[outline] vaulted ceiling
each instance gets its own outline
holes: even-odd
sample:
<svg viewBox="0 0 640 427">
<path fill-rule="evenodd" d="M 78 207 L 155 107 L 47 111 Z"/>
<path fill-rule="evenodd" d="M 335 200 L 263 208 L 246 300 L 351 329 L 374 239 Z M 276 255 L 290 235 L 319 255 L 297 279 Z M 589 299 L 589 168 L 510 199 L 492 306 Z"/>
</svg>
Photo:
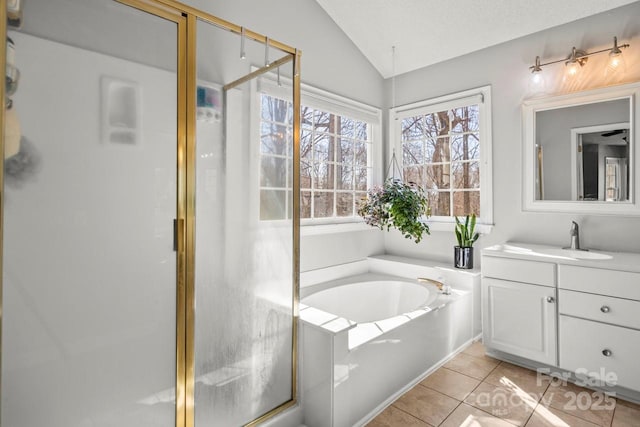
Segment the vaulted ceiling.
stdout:
<svg viewBox="0 0 640 427">
<path fill-rule="evenodd" d="M 559 25 L 638 1 L 636 0 L 331 0 L 316 0 L 385 78 L 404 73 Z M 392 46 L 395 46 L 395 61 L 392 60 Z"/>
</svg>

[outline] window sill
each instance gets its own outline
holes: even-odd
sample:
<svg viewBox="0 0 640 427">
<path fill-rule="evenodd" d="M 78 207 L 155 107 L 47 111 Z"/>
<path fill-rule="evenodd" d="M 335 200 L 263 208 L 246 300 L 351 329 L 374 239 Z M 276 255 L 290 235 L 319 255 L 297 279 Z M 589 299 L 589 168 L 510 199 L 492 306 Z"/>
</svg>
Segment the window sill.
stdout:
<svg viewBox="0 0 640 427">
<path fill-rule="evenodd" d="M 429 225 L 430 231 L 441 231 L 454 233 L 455 229 L 455 222 L 443 221 L 431 221 L 427 220 L 427 224 Z M 482 235 L 490 234 L 495 224 L 489 224 L 477 223 L 475 229 L 476 232 Z"/>
<path fill-rule="evenodd" d="M 379 230 L 376 228 L 368 225 L 362 221 L 352 221 L 354 222 L 334 223 L 310 223 L 301 225 L 301 236 L 309 236 L 340 233 L 347 232 L 353 232 L 373 230 Z"/>
</svg>

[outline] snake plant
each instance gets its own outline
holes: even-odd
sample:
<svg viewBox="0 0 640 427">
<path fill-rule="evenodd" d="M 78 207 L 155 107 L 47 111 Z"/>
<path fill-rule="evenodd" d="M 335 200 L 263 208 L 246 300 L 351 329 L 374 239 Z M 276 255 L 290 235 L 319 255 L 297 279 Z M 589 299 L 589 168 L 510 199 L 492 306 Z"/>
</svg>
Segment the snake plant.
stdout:
<svg viewBox="0 0 640 427">
<path fill-rule="evenodd" d="M 467 215 L 463 224 L 456 215 L 455 219 L 456 225 L 455 232 L 459 247 L 472 247 L 476 240 L 477 240 L 479 236 L 478 232 L 474 234 L 476 222 L 476 215 L 472 214 L 471 216 Z"/>
</svg>

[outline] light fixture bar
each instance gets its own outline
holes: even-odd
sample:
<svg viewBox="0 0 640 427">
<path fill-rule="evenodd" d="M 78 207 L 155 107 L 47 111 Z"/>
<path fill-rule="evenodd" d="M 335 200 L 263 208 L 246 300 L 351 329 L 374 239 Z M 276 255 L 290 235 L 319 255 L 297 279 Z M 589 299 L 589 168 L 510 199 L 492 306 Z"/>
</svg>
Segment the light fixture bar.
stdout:
<svg viewBox="0 0 640 427">
<path fill-rule="evenodd" d="M 577 50 L 574 46 L 572 49 L 572 53 L 568 57 L 561 59 L 547 62 L 543 63 L 539 63 L 539 57 L 537 57 L 536 64 L 528 68 L 533 72 L 540 71 L 541 67 L 558 63 L 565 62 L 565 63 L 573 58 L 575 50 L 576 54 L 575 59 L 579 60 L 582 58 L 586 58 L 593 55 L 605 52 L 610 52 L 621 53 L 620 50 L 631 46 L 629 44 L 617 45 L 617 37 L 614 37 L 614 44 L 613 48 L 607 48 L 599 50 L 592 52 L 588 52 Z"/>
</svg>

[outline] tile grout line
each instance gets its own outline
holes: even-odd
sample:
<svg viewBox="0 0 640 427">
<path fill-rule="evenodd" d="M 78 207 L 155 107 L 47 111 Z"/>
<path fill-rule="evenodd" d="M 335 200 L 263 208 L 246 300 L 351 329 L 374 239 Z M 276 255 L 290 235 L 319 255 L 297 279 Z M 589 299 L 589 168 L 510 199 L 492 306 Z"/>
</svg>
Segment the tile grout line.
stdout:
<svg viewBox="0 0 640 427">
<path fill-rule="evenodd" d="M 444 418 L 442 422 L 437 425 L 439 426 L 443 425 L 446 421 L 458 408 L 460 406 L 463 404 L 463 401 L 458 401 L 458 405 Z"/>
<path fill-rule="evenodd" d="M 481 408 L 471 405 L 468 405 L 483 412 L 493 417 L 503 421 L 515 427 L 524 427 L 529 420 L 530 416 L 525 423 L 520 426 L 512 423 L 506 419 L 498 417 L 491 413 Z M 504 362 L 500 361 L 483 379 L 479 380 L 480 382 L 469 394 L 467 397 L 470 395 L 485 382 L 486 378 L 488 378 L 494 370 L 495 370 Z M 486 384 L 493 386 L 493 384 L 487 383 Z M 477 380 L 477 378 L 473 378 Z M 546 388 L 545 391 L 546 393 Z M 537 404 L 536 407 L 537 409 Z"/>
<path fill-rule="evenodd" d="M 393 406 L 396 409 L 427 425 L 428 426 L 432 427 L 436 427 L 420 418 L 409 412 L 395 405 L 395 401 L 389 406 Z M 405 395 L 403 394 L 400 398 Z"/>
</svg>

